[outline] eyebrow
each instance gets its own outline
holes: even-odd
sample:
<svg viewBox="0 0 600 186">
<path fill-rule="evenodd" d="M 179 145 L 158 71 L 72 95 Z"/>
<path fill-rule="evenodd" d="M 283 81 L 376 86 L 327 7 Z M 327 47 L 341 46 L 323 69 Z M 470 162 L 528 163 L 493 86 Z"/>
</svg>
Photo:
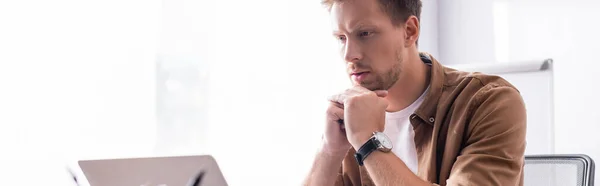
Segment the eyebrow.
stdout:
<svg viewBox="0 0 600 186">
<path fill-rule="evenodd" d="M 355 30 L 357 30 L 372 29 L 376 27 L 378 27 L 374 24 L 367 24 L 363 22 L 361 22 L 357 23 L 353 28 L 353 32 Z"/>
<path fill-rule="evenodd" d="M 350 29 L 351 31 L 350 33 L 357 31 L 357 30 L 372 29 L 377 26 L 373 24 L 366 24 L 363 22 L 358 22 Z M 339 36 L 342 32 L 343 31 L 335 30 L 332 33 L 333 36 Z"/>
<path fill-rule="evenodd" d="M 361 21 L 361 22 L 356 23 L 353 27 L 350 27 L 354 30 L 356 30 L 361 29 L 367 26 L 366 25 L 366 24 Z"/>
</svg>

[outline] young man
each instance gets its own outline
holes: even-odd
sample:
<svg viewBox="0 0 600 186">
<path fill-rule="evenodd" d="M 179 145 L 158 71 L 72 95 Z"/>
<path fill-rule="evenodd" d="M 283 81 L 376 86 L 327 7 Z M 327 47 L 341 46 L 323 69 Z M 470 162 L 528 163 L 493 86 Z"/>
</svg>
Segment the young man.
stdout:
<svg viewBox="0 0 600 186">
<path fill-rule="evenodd" d="M 417 45 L 420 30 L 419 17 L 422 2 L 418 0 L 323 0 L 328 7 L 332 18 L 334 36 L 340 41 L 341 53 L 347 65 L 347 72 L 355 86 L 330 98 L 331 103 L 327 111 L 327 120 L 321 148 L 315 159 L 310 173 L 306 179 L 305 185 L 404 185 L 409 186 L 432 185 L 522 185 L 526 128 L 526 117 L 524 104 L 518 90 L 502 78 L 475 73 L 467 73 L 444 67 L 430 55 L 418 52 Z"/>
</svg>

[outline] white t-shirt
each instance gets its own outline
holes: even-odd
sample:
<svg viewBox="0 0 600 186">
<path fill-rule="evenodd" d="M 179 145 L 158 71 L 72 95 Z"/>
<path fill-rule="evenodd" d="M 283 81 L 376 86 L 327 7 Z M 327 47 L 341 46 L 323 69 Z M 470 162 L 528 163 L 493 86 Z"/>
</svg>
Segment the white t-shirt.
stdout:
<svg viewBox="0 0 600 186">
<path fill-rule="evenodd" d="M 386 112 L 386 120 L 384 132 L 390 139 L 393 143 L 392 152 L 403 161 L 406 165 L 412 172 L 416 174 L 418 170 L 418 162 L 415 144 L 414 141 L 414 131 L 409 119 L 410 115 L 414 113 L 416 110 L 422 103 L 426 93 L 428 92 L 428 88 L 417 100 L 410 105 L 404 109 L 396 112 Z"/>
</svg>

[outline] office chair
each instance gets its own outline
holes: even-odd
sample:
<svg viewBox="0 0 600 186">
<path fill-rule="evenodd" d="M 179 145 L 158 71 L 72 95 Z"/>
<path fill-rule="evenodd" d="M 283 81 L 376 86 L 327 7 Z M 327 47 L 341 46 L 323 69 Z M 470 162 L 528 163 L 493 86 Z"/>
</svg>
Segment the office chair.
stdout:
<svg viewBox="0 0 600 186">
<path fill-rule="evenodd" d="M 594 161 L 589 156 L 581 154 L 567 155 L 560 155 L 557 154 L 553 155 L 529 155 L 525 156 L 524 177 L 524 186 L 594 186 Z"/>
</svg>

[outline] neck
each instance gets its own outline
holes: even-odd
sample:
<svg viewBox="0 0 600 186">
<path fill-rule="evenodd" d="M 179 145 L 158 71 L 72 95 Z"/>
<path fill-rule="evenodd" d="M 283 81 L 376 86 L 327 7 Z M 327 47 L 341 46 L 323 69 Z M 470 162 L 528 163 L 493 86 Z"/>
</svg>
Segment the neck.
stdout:
<svg viewBox="0 0 600 186">
<path fill-rule="evenodd" d="M 389 112 L 394 112 L 399 111 L 407 107 L 420 97 L 427 88 L 429 84 L 430 78 L 430 66 L 425 64 L 421 61 L 418 51 L 413 55 L 409 56 L 398 80 L 393 86 L 388 89 L 388 95 L 386 98 L 389 104 L 386 110 Z"/>
</svg>

